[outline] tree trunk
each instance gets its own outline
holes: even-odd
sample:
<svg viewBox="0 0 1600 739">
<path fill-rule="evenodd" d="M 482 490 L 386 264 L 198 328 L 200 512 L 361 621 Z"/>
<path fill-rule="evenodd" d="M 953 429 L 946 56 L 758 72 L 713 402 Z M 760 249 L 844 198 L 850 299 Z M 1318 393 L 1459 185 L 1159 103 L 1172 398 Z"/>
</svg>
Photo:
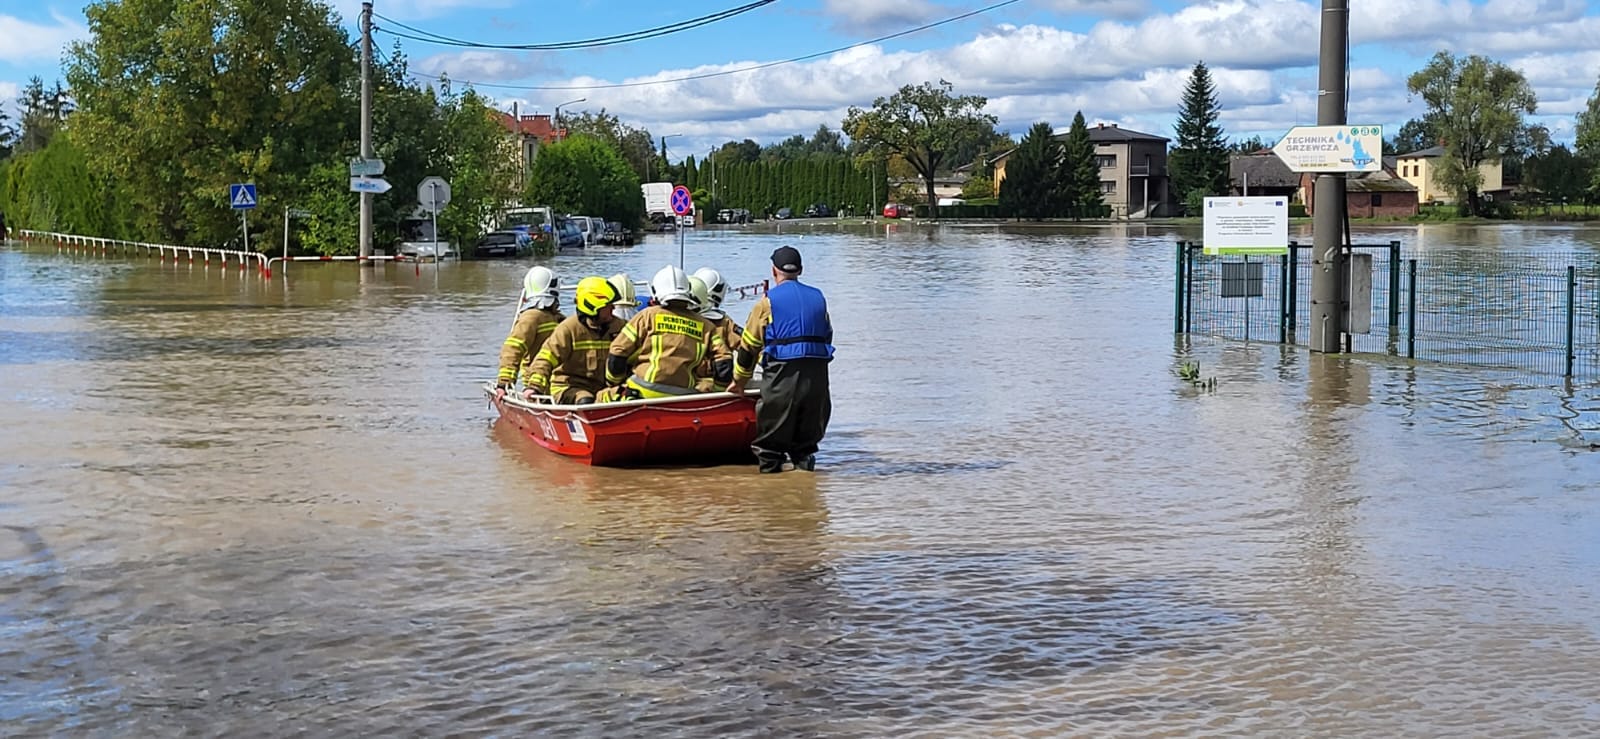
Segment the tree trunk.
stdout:
<svg viewBox="0 0 1600 739">
<path fill-rule="evenodd" d="M 931 171 L 924 177 L 929 209 L 929 217 L 933 220 L 938 221 L 937 206 L 937 199 L 935 195 L 934 175 Z"/>
</svg>

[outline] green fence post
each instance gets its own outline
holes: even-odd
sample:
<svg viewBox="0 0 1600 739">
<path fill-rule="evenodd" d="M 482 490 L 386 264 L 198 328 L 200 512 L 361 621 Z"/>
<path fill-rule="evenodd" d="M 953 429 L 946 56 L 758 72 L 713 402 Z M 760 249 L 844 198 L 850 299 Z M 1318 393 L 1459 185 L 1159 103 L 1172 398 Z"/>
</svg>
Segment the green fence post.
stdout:
<svg viewBox="0 0 1600 739">
<path fill-rule="evenodd" d="M 1408 261 L 1409 288 L 1407 297 L 1408 301 L 1407 316 L 1407 358 L 1415 359 L 1416 328 L 1417 270 L 1417 259 L 1412 259 Z"/>
<path fill-rule="evenodd" d="M 1389 327 L 1394 328 L 1399 326 L 1399 308 L 1398 295 L 1400 287 L 1400 243 L 1397 239 L 1389 242 Z"/>
<path fill-rule="evenodd" d="M 1575 357 L 1574 350 L 1576 273 L 1576 267 L 1570 264 L 1567 268 L 1566 301 L 1565 354 L 1565 369 L 1564 376 L 1570 379 L 1573 375 L 1574 361 Z"/>
<path fill-rule="evenodd" d="M 1175 296 L 1174 313 L 1174 334 L 1183 334 L 1183 314 L 1185 295 L 1184 271 L 1185 265 L 1184 255 L 1185 249 L 1185 242 L 1178 240 L 1176 250 L 1175 275 L 1174 292 Z"/>
<path fill-rule="evenodd" d="M 1289 255 L 1285 254 L 1280 259 L 1280 266 L 1282 276 L 1280 281 L 1279 344 L 1288 344 L 1288 311 L 1289 281 L 1294 278 L 1289 269 L 1290 260 Z"/>
<path fill-rule="evenodd" d="M 1186 252 L 1186 291 L 1184 325 L 1184 333 L 1190 333 L 1192 329 L 1194 270 L 1194 258 L 1195 246 L 1192 242 L 1187 245 Z"/>
</svg>

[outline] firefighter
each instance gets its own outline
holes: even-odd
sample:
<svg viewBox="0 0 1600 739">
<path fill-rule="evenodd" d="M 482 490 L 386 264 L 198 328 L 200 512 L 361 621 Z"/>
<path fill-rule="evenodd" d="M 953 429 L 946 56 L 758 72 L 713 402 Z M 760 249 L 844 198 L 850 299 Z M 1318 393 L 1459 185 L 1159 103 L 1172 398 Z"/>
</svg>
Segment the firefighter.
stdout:
<svg viewBox="0 0 1600 739">
<path fill-rule="evenodd" d="M 668 266 L 657 272 L 651 282 L 654 304 L 635 315 L 611 344 L 606 370 L 607 380 L 624 397 L 654 398 L 695 394 L 702 362 L 709 358 L 713 377 L 724 382 L 731 378 L 732 366 L 730 350 L 708 321 L 695 312 L 688 275 L 680 268 Z"/>
<path fill-rule="evenodd" d="M 786 456 L 798 470 L 814 471 L 815 455 L 831 415 L 828 368 L 834 352 L 831 322 L 822 291 L 798 281 L 802 271 L 801 253 L 789 246 L 782 246 L 772 254 L 772 288 L 753 307 L 737 348 L 734 379 L 727 391 L 738 395 L 752 375 L 758 358 L 762 361 L 764 384 L 757 406 L 757 435 L 752 445 L 763 473 L 781 472 Z"/>
<path fill-rule="evenodd" d="M 614 317 L 614 306 L 618 299 L 616 288 L 605 277 L 586 277 L 578 283 L 574 300 L 575 314 L 563 320 L 546 341 L 523 378 L 531 393 L 548 394 L 552 402 L 560 404 L 586 404 L 595 402 L 597 393 L 605 388 L 605 364 L 610 345 L 625 324 Z"/>
<path fill-rule="evenodd" d="M 539 265 L 528 270 L 525 276 L 522 296 L 519 302 L 519 311 L 509 334 L 501 348 L 497 378 L 497 398 L 514 385 L 519 375 L 526 376 L 526 370 L 546 340 L 565 317 L 559 312 L 558 277 L 549 269 Z"/>
<path fill-rule="evenodd" d="M 717 271 L 709 268 L 701 268 L 690 276 L 691 288 L 699 308 L 700 315 L 708 321 L 716 332 L 731 349 L 738 346 L 740 329 L 731 318 L 719 308 L 726 291 L 726 283 Z M 703 392 L 720 392 L 726 389 L 728 383 L 716 381 L 703 365 L 697 389 Z"/>
</svg>

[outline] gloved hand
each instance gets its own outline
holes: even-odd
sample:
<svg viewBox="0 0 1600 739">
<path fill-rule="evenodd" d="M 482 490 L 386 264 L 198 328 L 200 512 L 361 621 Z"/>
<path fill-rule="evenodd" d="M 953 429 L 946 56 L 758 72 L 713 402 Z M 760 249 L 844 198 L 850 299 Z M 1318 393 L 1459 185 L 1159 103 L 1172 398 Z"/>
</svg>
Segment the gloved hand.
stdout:
<svg viewBox="0 0 1600 739">
<path fill-rule="evenodd" d="M 511 387 L 510 383 L 497 383 L 494 393 L 495 400 L 502 400 Z"/>
</svg>

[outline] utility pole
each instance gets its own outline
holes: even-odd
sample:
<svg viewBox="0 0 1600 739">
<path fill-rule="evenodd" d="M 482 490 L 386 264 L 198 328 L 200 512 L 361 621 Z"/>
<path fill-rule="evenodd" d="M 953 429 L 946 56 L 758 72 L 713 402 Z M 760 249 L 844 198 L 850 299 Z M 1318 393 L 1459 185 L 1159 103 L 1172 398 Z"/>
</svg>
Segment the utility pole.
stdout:
<svg viewBox="0 0 1600 739">
<path fill-rule="evenodd" d="M 1318 174 L 1314 181 L 1313 245 L 1310 314 L 1310 348 L 1312 352 L 1335 353 L 1340 352 L 1344 330 L 1345 281 L 1346 261 L 1342 248 L 1344 222 L 1347 204 L 1344 174 Z M 1343 125 L 1347 123 L 1346 83 L 1349 13 L 1348 0 L 1322 0 L 1317 125 Z"/>
<path fill-rule="evenodd" d="M 371 136 L 371 94 L 370 71 L 372 52 L 372 1 L 363 2 L 360 18 L 361 44 L 360 154 L 363 160 L 372 159 Z M 372 264 L 372 194 L 362 191 L 359 195 L 359 263 L 365 265 Z"/>
</svg>

